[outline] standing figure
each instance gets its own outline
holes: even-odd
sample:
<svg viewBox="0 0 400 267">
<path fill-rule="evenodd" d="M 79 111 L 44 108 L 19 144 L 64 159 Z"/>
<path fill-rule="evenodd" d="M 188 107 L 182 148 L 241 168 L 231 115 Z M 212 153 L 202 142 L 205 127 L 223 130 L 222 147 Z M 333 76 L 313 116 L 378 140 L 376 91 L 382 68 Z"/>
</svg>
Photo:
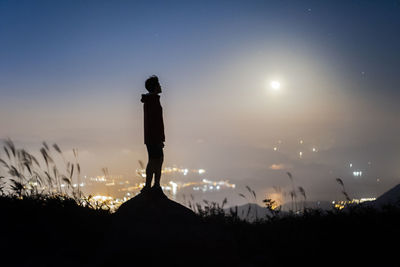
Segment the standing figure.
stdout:
<svg viewBox="0 0 400 267">
<path fill-rule="evenodd" d="M 158 77 L 153 75 L 146 80 L 145 87 L 149 93 L 143 94 L 141 100 L 144 104 L 144 142 L 146 145 L 148 153 L 148 163 L 146 169 L 146 181 L 145 185 L 141 191 L 142 192 L 148 191 L 151 187 L 152 180 L 154 174 L 154 184 L 153 189 L 162 191 L 160 184 L 162 165 L 164 156 L 163 151 L 165 139 L 162 106 L 161 108 L 160 99 L 161 87 L 159 83 Z"/>
</svg>

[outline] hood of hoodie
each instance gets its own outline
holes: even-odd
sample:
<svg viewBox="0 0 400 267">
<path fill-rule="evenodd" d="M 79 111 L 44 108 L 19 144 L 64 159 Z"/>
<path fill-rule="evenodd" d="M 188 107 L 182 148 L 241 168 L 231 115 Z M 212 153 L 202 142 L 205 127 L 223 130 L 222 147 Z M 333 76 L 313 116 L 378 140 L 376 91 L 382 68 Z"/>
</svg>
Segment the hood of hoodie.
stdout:
<svg viewBox="0 0 400 267">
<path fill-rule="evenodd" d="M 146 103 L 156 101 L 160 99 L 160 96 L 157 94 L 142 94 L 141 102 Z"/>
</svg>

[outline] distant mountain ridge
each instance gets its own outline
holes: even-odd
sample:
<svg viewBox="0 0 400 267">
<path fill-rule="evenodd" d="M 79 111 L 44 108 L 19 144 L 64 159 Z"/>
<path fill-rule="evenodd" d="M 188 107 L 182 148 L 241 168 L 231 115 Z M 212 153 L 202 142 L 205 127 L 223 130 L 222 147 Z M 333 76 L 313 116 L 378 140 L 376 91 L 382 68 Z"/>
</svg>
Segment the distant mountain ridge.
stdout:
<svg viewBox="0 0 400 267">
<path fill-rule="evenodd" d="M 246 220 L 251 221 L 258 219 L 265 219 L 273 214 L 265 207 L 263 207 L 255 203 L 248 203 L 239 206 L 235 206 L 228 208 L 224 209 L 226 213 L 230 215 L 231 211 L 236 212 L 239 217 Z M 381 208 L 387 205 L 400 205 L 400 183 L 384 193 L 380 196 L 374 201 L 370 201 L 362 203 L 363 206 L 367 206 L 377 208 Z M 310 209 L 314 209 L 329 210 L 333 208 L 332 203 L 328 201 L 297 201 L 297 209 L 302 211 L 304 207 Z M 289 202 L 282 205 L 281 208 L 281 213 L 284 214 L 292 210 L 293 210 L 293 204 Z"/>
<path fill-rule="evenodd" d="M 399 205 L 400 203 L 400 184 L 398 184 L 384 193 L 380 196 L 374 201 L 370 203 L 372 205 L 377 208 L 381 208 L 386 205 Z"/>
</svg>

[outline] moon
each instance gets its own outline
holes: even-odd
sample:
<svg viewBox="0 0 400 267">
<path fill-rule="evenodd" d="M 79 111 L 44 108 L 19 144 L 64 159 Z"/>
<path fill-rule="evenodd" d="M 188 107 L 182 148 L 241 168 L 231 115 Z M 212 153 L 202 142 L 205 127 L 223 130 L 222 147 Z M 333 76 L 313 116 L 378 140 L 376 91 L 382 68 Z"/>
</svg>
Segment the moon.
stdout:
<svg viewBox="0 0 400 267">
<path fill-rule="evenodd" d="M 270 85 L 272 89 L 277 91 L 278 90 L 280 89 L 281 85 L 279 81 L 273 80 L 275 81 L 271 81 L 270 84 Z"/>
</svg>

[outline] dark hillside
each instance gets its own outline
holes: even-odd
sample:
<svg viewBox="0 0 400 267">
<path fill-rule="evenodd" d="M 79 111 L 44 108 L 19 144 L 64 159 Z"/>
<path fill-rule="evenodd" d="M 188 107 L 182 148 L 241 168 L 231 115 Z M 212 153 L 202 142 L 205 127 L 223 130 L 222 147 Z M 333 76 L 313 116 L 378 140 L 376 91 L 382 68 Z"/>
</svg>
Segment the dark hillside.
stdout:
<svg viewBox="0 0 400 267">
<path fill-rule="evenodd" d="M 0 225 L 2 232 L 0 247 L 0 251 L 2 251 L 2 266 L 82 266 L 90 262 L 98 244 L 103 242 L 103 233 L 109 222 L 110 218 L 108 211 L 96 210 L 80 206 L 72 199 L 54 196 L 56 197 L 26 197 L 22 200 L 15 197 L 0 197 L 0 212 L 1 216 Z"/>
<path fill-rule="evenodd" d="M 170 200 L 160 192 L 147 195 L 141 194 L 127 202 L 115 214 L 99 209 L 92 209 L 78 204 L 72 199 L 60 197 L 0 197 L 2 240 L 1 244 L 2 258 L 2 266 L 276 266 L 292 266 L 296 264 L 342 266 L 397 266 L 396 258 L 397 248 L 393 243 L 400 238 L 400 209 L 396 206 L 388 206 L 380 210 L 376 210 L 370 207 L 352 207 L 345 212 L 336 210 L 325 212 L 311 209 L 300 215 L 289 214 L 251 223 L 242 220 L 236 215 L 224 215 L 222 208 L 216 206 L 197 214 L 183 206 Z"/>
</svg>

